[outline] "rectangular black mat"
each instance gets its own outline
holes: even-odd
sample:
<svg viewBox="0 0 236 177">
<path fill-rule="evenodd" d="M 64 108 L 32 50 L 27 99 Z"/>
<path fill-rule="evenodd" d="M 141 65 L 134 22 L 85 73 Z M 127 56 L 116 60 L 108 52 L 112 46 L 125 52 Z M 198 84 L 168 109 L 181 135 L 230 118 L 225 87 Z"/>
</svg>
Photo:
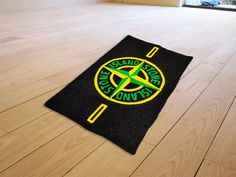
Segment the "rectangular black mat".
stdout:
<svg viewBox="0 0 236 177">
<path fill-rule="evenodd" d="M 176 86 L 182 74 L 192 59 L 192 57 L 183 55 L 166 49 L 158 45 L 142 41 L 131 36 L 127 36 L 119 43 L 79 76 L 70 83 L 61 91 L 46 102 L 46 106 L 62 114 L 80 124 L 85 128 L 106 138 L 130 153 L 135 154 L 138 147 L 147 131 L 156 119 L 159 113 L 165 104 L 168 98 Z"/>
</svg>

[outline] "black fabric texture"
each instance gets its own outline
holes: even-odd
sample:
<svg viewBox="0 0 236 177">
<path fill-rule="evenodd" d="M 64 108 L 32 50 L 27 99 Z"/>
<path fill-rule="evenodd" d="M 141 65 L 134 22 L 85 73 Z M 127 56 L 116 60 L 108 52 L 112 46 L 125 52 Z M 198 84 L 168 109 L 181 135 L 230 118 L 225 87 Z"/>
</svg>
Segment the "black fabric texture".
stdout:
<svg viewBox="0 0 236 177">
<path fill-rule="evenodd" d="M 47 107 L 75 121 L 86 129 L 104 137 L 122 148 L 126 151 L 132 154 L 135 154 L 139 145 L 144 137 L 147 131 L 156 119 L 161 110 L 165 104 L 168 98 L 175 88 L 181 76 L 193 57 L 180 54 L 166 49 L 158 45 L 146 42 L 131 36 L 127 36 L 91 66 L 59 92 L 45 103 Z M 145 60 L 140 71 L 140 77 L 144 77 L 142 74 L 144 69 L 150 67 L 145 61 L 149 61 L 159 68 L 165 77 L 157 83 L 162 83 L 165 78 L 165 83 L 161 91 L 152 99 L 144 103 L 129 105 L 118 103 L 105 98 L 99 93 L 95 86 L 95 76 L 101 66 L 113 59 L 125 57 L 135 57 Z M 108 105 L 107 107 L 93 124 L 87 121 L 88 117 L 102 104 Z M 152 58 L 146 58 L 147 55 L 154 47 L 158 47 L 159 49 Z M 121 78 L 109 75 L 109 80 L 112 76 L 117 85 L 121 82 Z M 130 66 L 126 67 L 119 67 L 128 72 L 135 66 Z M 147 98 L 149 94 L 144 95 L 139 95 L 139 99 Z M 151 83 L 149 75 L 145 78 Z M 157 90 L 153 91 L 150 86 L 148 89 L 153 93 Z M 103 68 L 104 72 L 109 73 L 109 71 Z M 133 84 L 134 89 L 139 86 L 134 84 Z M 119 95 L 125 94 L 121 90 Z M 146 86 L 140 86 L 143 90 Z M 112 98 L 118 98 L 117 94 Z M 141 67 L 141 59 L 139 63 Z M 128 92 L 127 96 L 131 96 Z"/>
</svg>

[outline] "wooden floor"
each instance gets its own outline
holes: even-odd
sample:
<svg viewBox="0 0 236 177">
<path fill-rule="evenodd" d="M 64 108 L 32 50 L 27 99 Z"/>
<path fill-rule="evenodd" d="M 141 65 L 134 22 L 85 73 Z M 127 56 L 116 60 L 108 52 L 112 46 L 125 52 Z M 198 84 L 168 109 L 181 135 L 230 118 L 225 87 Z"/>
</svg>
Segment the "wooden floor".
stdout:
<svg viewBox="0 0 236 177">
<path fill-rule="evenodd" d="M 0 10 L 0 144 L 0 177 L 58 177 L 62 176 L 69 177 L 210 177 L 236 177 L 236 28 L 236 12 L 231 12 L 200 9 L 126 5 L 97 3 L 60 8 L 49 8 L 30 10 Z M 75 123 L 43 106 L 46 100 L 56 93 L 93 63 L 127 34 L 158 44 L 175 51 L 194 56 L 193 60 L 182 77 L 177 87 L 173 93 L 156 121 L 148 132 L 141 144 L 136 155 L 130 155 L 108 141 L 84 129 Z"/>
</svg>

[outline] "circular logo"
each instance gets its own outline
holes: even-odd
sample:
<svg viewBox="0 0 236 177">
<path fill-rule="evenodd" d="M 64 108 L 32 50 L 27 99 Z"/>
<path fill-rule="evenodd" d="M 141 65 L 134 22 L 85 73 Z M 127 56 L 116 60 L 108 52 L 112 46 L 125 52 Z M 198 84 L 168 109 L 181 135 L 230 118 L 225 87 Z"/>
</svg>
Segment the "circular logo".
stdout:
<svg viewBox="0 0 236 177">
<path fill-rule="evenodd" d="M 113 59 L 107 62 L 100 67 L 97 72 L 94 79 L 95 86 L 100 95 L 106 99 L 120 104 L 131 105 L 146 103 L 154 98 L 160 93 L 163 88 L 165 84 L 165 79 L 163 74 L 159 68 L 155 65 L 149 61 L 142 59 L 134 57 L 125 57 Z"/>
</svg>

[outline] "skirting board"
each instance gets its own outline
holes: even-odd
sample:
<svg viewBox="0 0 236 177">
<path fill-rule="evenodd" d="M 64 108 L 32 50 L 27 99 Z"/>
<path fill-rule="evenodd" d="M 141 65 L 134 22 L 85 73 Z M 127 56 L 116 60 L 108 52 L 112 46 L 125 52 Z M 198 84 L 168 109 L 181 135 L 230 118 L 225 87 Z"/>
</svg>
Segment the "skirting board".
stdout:
<svg viewBox="0 0 236 177">
<path fill-rule="evenodd" d="M 136 4 L 151 5 L 166 6 L 171 6 L 178 7 L 183 5 L 183 0 L 110 0 L 110 2 L 116 2 L 125 3 Z"/>
</svg>

